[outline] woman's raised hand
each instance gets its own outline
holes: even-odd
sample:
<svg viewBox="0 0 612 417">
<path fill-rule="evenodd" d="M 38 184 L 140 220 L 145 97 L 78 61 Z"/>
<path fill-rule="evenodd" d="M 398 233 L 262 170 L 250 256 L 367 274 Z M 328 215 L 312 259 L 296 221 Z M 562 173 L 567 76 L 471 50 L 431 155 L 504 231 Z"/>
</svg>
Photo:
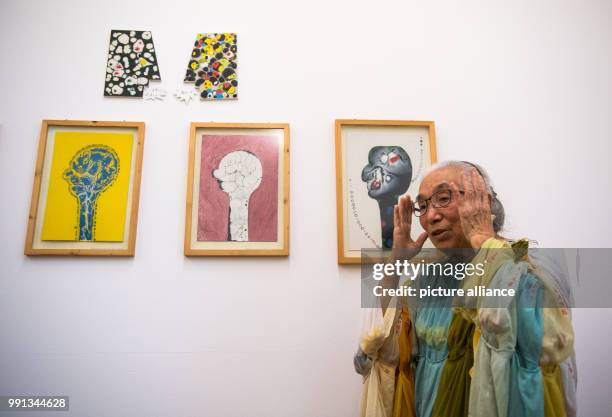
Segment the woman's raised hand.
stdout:
<svg viewBox="0 0 612 417">
<path fill-rule="evenodd" d="M 412 239 L 411 231 L 414 205 L 409 195 L 399 197 L 398 204 L 394 206 L 394 219 L 393 246 L 394 252 L 398 252 L 396 257 L 406 258 L 410 259 L 421 250 L 427 237 L 427 233 L 421 233 L 416 240 Z"/>
<path fill-rule="evenodd" d="M 463 173 L 460 180 L 460 185 L 453 183 L 450 184 L 453 193 L 453 197 L 457 199 L 458 210 L 463 231 L 465 236 L 470 243 L 472 248 L 479 249 L 486 240 L 495 236 L 493 225 L 493 217 L 491 211 L 491 206 L 490 197 L 485 184 L 484 180 L 474 167 L 469 173 Z"/>
</svg>

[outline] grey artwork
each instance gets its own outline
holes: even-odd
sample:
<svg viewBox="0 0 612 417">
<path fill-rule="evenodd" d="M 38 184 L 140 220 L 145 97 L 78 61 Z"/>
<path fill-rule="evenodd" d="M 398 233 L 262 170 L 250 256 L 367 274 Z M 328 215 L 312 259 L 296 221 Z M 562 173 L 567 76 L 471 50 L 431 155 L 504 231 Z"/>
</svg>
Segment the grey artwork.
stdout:
<svg viewBox="0 0 612 417">
<path fill-rule="evenodd" d="M 410 158 L 406 151 L 401 146 L 375 146 L 368 152 L 368 164 L 363 168 L 361 179 L 366 183 L 369 196 L 378 202 L 380 214 L 382 248 L 393 248 L 393 207 L 398 203 L 398 198 L 408 190 L 412 177 L 412 166 Z"/>
</svg>

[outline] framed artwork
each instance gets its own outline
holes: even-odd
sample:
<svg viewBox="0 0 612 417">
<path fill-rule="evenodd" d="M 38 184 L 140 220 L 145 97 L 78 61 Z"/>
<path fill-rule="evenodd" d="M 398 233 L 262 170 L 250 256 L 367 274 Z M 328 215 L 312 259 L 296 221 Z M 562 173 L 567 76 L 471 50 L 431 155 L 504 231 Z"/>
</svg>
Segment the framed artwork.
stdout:
<svg viewBox="0 0 612 417">
<path fill-rule="evenodd" d="M 287 256 L 289 252 L 289 124 L 231 123 L 191 123 L 190 134 L 184 252 L 186 256 Z"/>
<path fill-rule="evenodd" d="M 30 209 L 25 247 L 25 255 L 134 256 L 145 124 L 141 122 L 124 122 L 44 120 L 42 124 Z"/>
<path fill-rule="evenodd" d="M 430 121 L 341 120 L 336 120 L 335 127 L 338 259 L 339 264 L 361 264 L 361 249 L 391 249 L 393 242 L 393 208 L 402 194 L 409 193 L 413 198 L 417 193 L 423 175 L 436 160 L 435 135 L 434 123 Z M 413 223 L 415 237 L 422 231 L 417 221 Z"/>
</svg>

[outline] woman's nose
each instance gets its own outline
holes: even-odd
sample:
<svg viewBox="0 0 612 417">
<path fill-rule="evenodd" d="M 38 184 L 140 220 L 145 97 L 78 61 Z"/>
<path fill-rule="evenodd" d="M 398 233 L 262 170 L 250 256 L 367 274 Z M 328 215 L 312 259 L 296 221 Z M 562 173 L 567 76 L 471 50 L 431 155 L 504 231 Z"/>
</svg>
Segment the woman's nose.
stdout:
<svg viewBox="0 0 612 417">
<path fill-rule="evenodd" d="M 433 205 L 429 204 L 426 215 L 427 221 L 430 223 L 434 223 L 442 219 L 442 215 L 439 209 L 433 207 Z"/>
</svg>

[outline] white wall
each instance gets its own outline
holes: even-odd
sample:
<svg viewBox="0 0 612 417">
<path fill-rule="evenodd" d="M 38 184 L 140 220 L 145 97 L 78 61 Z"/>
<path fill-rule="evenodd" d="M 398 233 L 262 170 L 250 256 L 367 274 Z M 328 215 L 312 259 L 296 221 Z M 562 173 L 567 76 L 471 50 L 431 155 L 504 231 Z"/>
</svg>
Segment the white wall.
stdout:
<svg viewBox="0 0 612 417">
<path fill-rule="evenodd" d="M 70 394 L 72 416 L 353 416 L 357 413 L 360 382 L 351 365 L 359 324 L 359 270 L 336 265 L 335 181 L 333 119 L 348 118 L 435 120 L 439 159 L 469 159 L 488 167 L 509 214 L 509 236 L 535 238 L 547 246 L 608 247 L 612 245 L 610 169 L 612 118 L 612 4 L 609 0 L 423 1 L 325 1 L 237 0 L 232 2 L 107 0 L 89 4 L 70 0 L 0 3 L 0 201 L 0 394 Z M 40 123 L 43 118 L 146 121 L 146 134 L 136 255 L 134 259 L 27 258 L 22 255 Z M 291 256 L 287 259 L 185 259 L 182 254 L 188 127 L 190 121 L 287 122 L 291 123 Z M 162 76 L 160 87 L 172 92 L 180 86 L 196 32 L 234 31 L 239 34 L 240 99 L 236 102 L 196 103 L 186 106 L 170 97 L 164 102 L 103 98 L 104 67 L 110 29 L 152 29 Z M 611 310 L 576 310 L 581 416 L 600 416 L 608 405 L 612 368 L 606 348 L 612 343 Z"/>
</svg>

